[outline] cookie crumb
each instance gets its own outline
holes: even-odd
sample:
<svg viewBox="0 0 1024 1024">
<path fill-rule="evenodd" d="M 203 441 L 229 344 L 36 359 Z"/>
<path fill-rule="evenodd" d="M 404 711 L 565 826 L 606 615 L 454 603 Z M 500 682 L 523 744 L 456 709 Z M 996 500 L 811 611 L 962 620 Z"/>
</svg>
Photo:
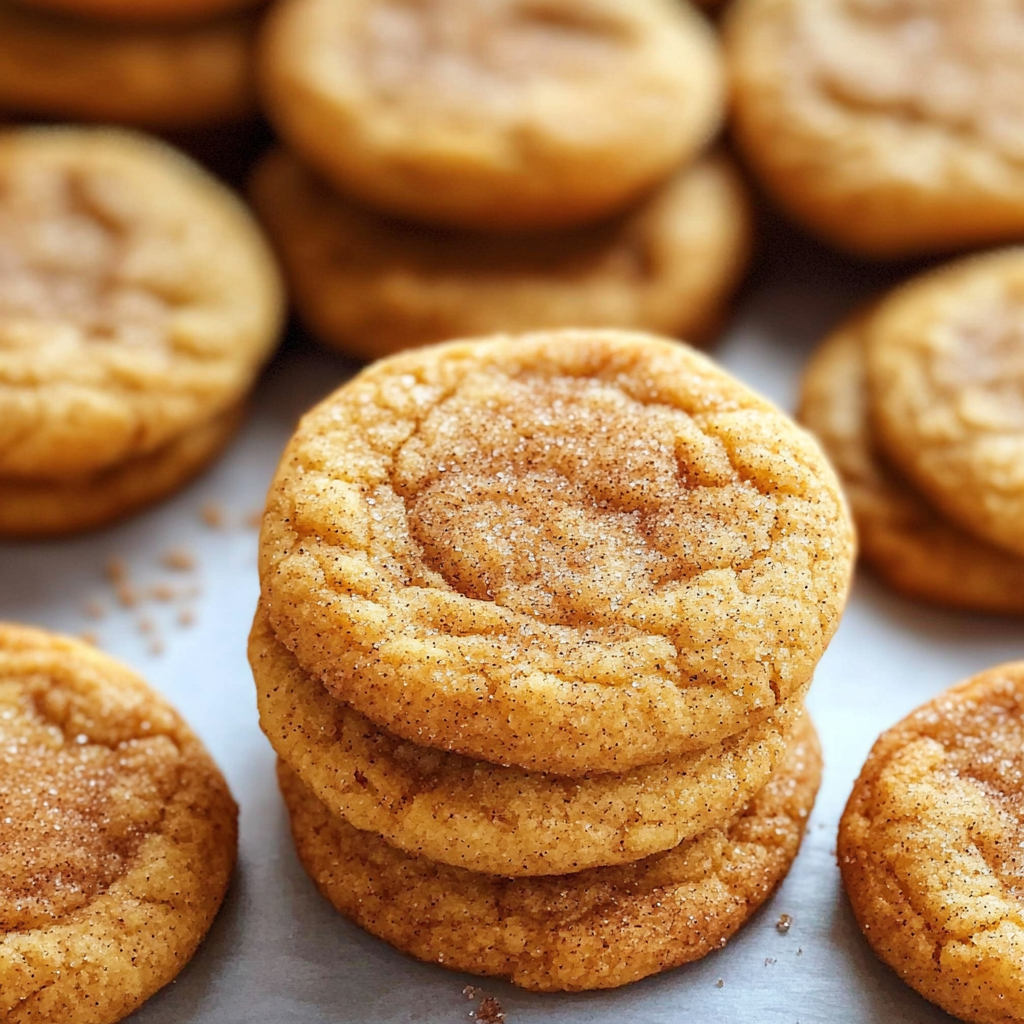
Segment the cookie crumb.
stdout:
<svg viewBox="0 0 1024 1024">
<path fill-rule="evenodd" d="M 716 987 L 720 989 L 724 987 L 724 979 L 718 979 L 716 983 Z"/>
<path fill-rule="evenodd" d="M 189 608 L 185 608 L 180 610 L 177 616 L 177 621 L 179 626 L 186 627 L 192 626 L 195 621 L 195 614 L 193 610 Z"/>
<path fill-rule="evenodd" d="M 802 948 L 798 948 L 796 956 L 802 956 L 803 950 L 802 952 Z"/>
<path fill-rule="evenodd" d="M 105 570 L 107 577 L 111 583 L 118 585 L 126 581 L 128 574 L 128 570 L 127 565 L 123 558 L 116 556 L 108 560 Z"/>
<path fill-rule="evenodd" d="M 88 631 L 79 632 L 79 639 L 85 643 L 95 647 L 99 645 L 99 638 L 94 632 Z"/>
<path fill-rule="evenodd" d="M 150 588 L 148 592 L 148 596 L 157 601 L 164 602 L 171 602 L 177 595 L 175 589 L 167 584 L 157 584 Z"/>
<path fill-rule="evenodd" d="M 765 967 L 773 965 L 777 962 L 776 958 L 770 957 L 766 957 L 764 963 Z"/>
<path fill-rule="evenodd" d="M 470 1011 L 470 1016 L 476 1019 L 479 1024 L 500 1024 L 505 1020 L 506 1015 L 497 999 L 487 995 L 481 1001 L 479 1007 L 476 1011 Z"/>
<path fill-rule="evenodd" d="M 175 548 L 164 553 L 161 559 L 161 563 L 168 569 L 176 571 L 191 571 L 195 566 L 195 560 L 193 555 L 187 550 L 183 548 Z"/>
<path fill-rule="evenodd" d="M 89 618 L 95 620 L 99 620 L 105 617 L 106 613 L 106 609 L 104 605 L 97 600 L 93 599 L 86 602 L 84 606 L 84 614 Z"/>
<path fill-rule="evenodd" d="M 144 634 L 152 633 L 155 629 L 155 625 L 152 619 L 146 616 L 143 616 L 138 620 L 137 625 L 138 631 Z"/>
<path fill-rule="evenodd" d="M 121 606 L 125 608 L 133 608 L 139 603 L 139 595 L 137 589 L 126 582 L 122 582 L 117 585 L 115 591 L 116 598 Z"/>
<path fill-rule="evenodd" d="M 164 651 L 164 644 L 159 638 L 155 638 L 150 641 L 148 648 L 150 655 L 161 655 Z"/>
<path fill-rule="evenodd" d="M 775 926 L 777 931 L 781 934 L 786 934 L 790 929 L 794 919 L 789 915 L 784 913 L 779 916 Z"/>
<path fill-rule="evenodd" d="M 222 506 L 215 502 L 208 502 L 202 508 L 201 513 L 201 517 L 204 523 L 209 527 L 213 529 L 219 529 L 224 526 L 225 518 L 224 512 Z"/>
<path fill-rule="evenodd" d="M 481 990 L 471 985 L 466 985 L 462 991 L 462 993 L 468 1000 L 472 1001 L 478 998 L 481 993 Z"/>
</svg>

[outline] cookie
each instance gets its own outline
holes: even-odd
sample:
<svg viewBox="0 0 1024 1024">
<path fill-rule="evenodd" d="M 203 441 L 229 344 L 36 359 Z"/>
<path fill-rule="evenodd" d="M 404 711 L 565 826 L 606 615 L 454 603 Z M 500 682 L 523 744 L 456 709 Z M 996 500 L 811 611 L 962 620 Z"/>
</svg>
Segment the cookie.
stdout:
<svg viewBox="0 0 1024 1024">
<path fill-rule="evenodd" d="M 488 761 L 575 776 L 593 771 L 621 772 L 709 746 L 742 729 L 807 684 L 845 603 L 852 558 L 851 530 L 837 481 L 813 440 L 777 410 L 692 349 L 648 335 L 611 331 L 561 331 L 436 345 L 377 362 L 321 403 L 300 422 L 271 486 L 260 546 L 262 595 L 276 635 L 334 695 L 400 737 Z"/>
<path fill-rule="evenodd" d="M 544 991 L 613 988 L 697 959 L 723 946 L 779 885 L 796 856 L 820 780 L 820 752 L 810 719 L 805 716 L 778 772 L 740 815 L 671 850 L 625 866 L 600 868 L 569 876 L 509 879 L 441 865 L 397 851 L 371 833 L 359 831 L 331 814 L 288 767 L 279 762 L 279 775 L 300 860 L 328 901 L 364 928 L 412 956 L 452 969 L 506 978 L 525 988 Z"/>
<path fill-rule="evenodd" d="M 0 478 L 67 483 L 151 455 L 240 403 L 277 340 L 284 302 L 276 268 L 256 225 L 231 193 L 174 150 L 143 137 L 105 129 L 27 129 L 0 133 Z"/>
<path fill-rule="evenodd" d="M 735 136 L 749 160 L 774 197 L 804 225 L 835 244 L 863 254 L 886 257 L 936 252 L 1018 239 L 1024 235 L 1024 68 L 1024 5 L 1017 0 L 910 0 L 737 0 L 727 14 L 726 51 L 732 84 Z"/>
<path fill-rule="evenodd" d="M 307 675 L 274 637 L 264 613 L 259 610 L 250 636 L 249 655 L 256 682 L 261 726 L 278 754 L 331 810 L 354 827 L 380 834 L 390 845 L 431 860 L 476 871 L 508 875 L 563 874 L 597 866 L 627 862 L 667 849 L 742 811 L 777 766 L 802 712 L 802 694 L 787 701 L 766 721 L 707 749 L 621 775 L 597 775 L 575 779 L 492 765 L 398 740 L 331 696 L 319 682 Z"/>
<path fill-rule="evenodd" d="M 254 114 L 253 58 L 257 19 L 243 15 L 195 25 L 159 29 L 78 21 L 34 11 L 0 0 L 0 111 L 35 117 L 107 122 L 167 130 L 223 123 Z"/>
<path fill-rule="evenodd" d="M 1018 556 L 1024 556 L 1024 248 L 1013 248 L 959 261 L 912 280 L 885 299 L 872 319 L 868 338 L 867 359 L 875 425 L 881 443 L 897 465 L 945 516 L 969 532 Z"/>
<path fill-rule="evenodd" d="M 907 984 L 954 1016 L 977 1024 L 1006 1024 L 1024 1017 L 1024 926 L 1020 882 L 1020 852 L 1024 842 L 1021 781 L 1024 771 L 1024 661 L 989 670 L 943 693 L 884 733 L 875 744 L 854 787 L 839 827 L 838 857 L 843 879 L 856 919 L 877 956 L 896 971 Z"/>
<path fill-rule="evenodd" d="M 695 10 L 674 0 L 500 0 L 481 5 L 477 0 L 348 0 L 285 0 L 271 10 L 261 44 L 260 75 L 267 113 L 285 140 L 338 187 L 372 206 L 427 222 L 480 229 L 522 230 L 585 223 L 625 207 L 699 151 L 719 129 L 723 110 L 724 80 L 714 32 Z"/>
<path fill-rule="evenodd" d="M 154 452 L 116 465 L 91 476 L 76 480 L 35 482 L 0 478 L 0 538 L 44 538 L 78 533 L 108 525 L 134 513 L 176 491 L 206 467 L 232 439 L 243 417 L 243 408 L 239 406 L 225 411 L 209 422 L 186 432 Z"/>
<path fill-rule="evenodd" d="M 31 8 L 87 18 L 108 19 L 120 23 L 151 23 L 164 25 L 180 22 L 199 22 L 245 8 L 258 7 L 263 0 L 142 0 L 46 0 L 17 0 L 20 4 Z"/>
<path fill-rule="evenodd" d="M 865 337 L 872 313 L 866 312 L 849 319 L 826 339 L 807 367 L 803 381 L 798 419 L 818 437 L 840 478 L 857 525 L 859 549 L 874 571 L 895 589 L 916 598 L 956 608 L 1010 614 L 1024 614 L 1024 561 L 963 531 L 946 520 L 886 459 L 877 446 L 870 418 L 871 397 L 867 380 Z"/>
<path fill-rule="evenodd" d="M 267 158 L 252 179 L 250 193 L 282 256 L 299 310 L 318 337 L 332 346 L 367 360 L 425 343 L 502 331 L 585 326 L 644 329 L 697 341 L 709 340 L 746 266 L 751 242 L 751 214 L 743 183 L 725 156 L 708 157 L 685 169 L 628 214 L 596 226 L 537 235 L 485 235 L 419 227 L 379 216 L 343 198 L 281 150 Z"/>
<path fill-rule="evenodd" d="M 237 810 L 220 771 L 177 713 L 125 667 L 83 644 L 32 629 L 0 625 L 0 820 L 5 821 L 0 849 L 0 1016 L 6 1024 L 114 1024 L 181 972 L 209 928 L 225 895 L 235 860 Z"/>
</svg>

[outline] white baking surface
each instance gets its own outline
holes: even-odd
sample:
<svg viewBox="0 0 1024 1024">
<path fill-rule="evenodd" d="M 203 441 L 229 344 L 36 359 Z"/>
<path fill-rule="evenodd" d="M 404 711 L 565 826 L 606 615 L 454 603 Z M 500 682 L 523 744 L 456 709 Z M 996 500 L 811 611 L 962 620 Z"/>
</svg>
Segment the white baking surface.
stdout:
<svg viewBox="0 0 1024 1024">
<path fill-rule="evenodd" d="M 224 909 L 194 960 L 178 978 L 130 1019 L 137 1024 L 311 1024 L 315 1022 L 465 1024 L 473 1007 L 461 991 L 471 981 L 499 998 L 510 1024 L 717 1022 L 721 1024 L 851 1024 L 950 1021 L 876 961 L 856 928 L 843 896 L 834 857 L 835 829 L 853 780 L 876 734 L 943 688 L 985 667 L 1024 655 L 1024 631 L 1020 622 L 944 612 L 902 600 L 862 573 L 842 625 L 820 667 L 809 703 L 823 739 L 826 767 L 822 790 L 801 852 L 784 886 L 726 948 L 693 965 L 608 993 L 544 996 L 414 962 L 345 921 L 320 897 L 295 860 L 275 783 L 271 750 L 258 728 L 252 680 L 245 659 L 245 640 L 257 593 L 254 532 L 241 522 L 260 505 L 276 460 L 298 414 L 350 374 L 353 366 L 295 341 L 268 371 L 243 434 L 221 462 L 196 484 L 162 506 L 116 528 L 64 543 L 0 545 L 0 617 L 73 633 L 94 630 L 106 651 L 128 662 L 176 703 L 218 759 L 242 808 L 240 865 Z M 811 244 L 784 235 L 741 297 L 738 314 L 717 354 L 739 377 L 791 409 L 800 368 L 820 334 L 877 287 L 900 276 L 845 263 Z M 202 594 L 183 603 L 196 611 L 194 626 L 176 624 L 179 606 L 150 601 L 132 611 L 117 606 L 103 570 L 112 556 L 122 557 L 138 584 L 200 582 Z M 181 545 L 196 554 L 195 573 L 173 573 L 160 565 L 161 554 Z M 154 655 L 138 625 L 142 615 L 153 619 L 165 649 Z M 230 522 L 213 530 L 199 515 L 208 501 L 220 504 Z M 109 609 L 99 622 L 88 619 L 84 608 L 96 599 Z M 793 916 L 789 934 L 779 934 L 774 925 L 782 912 Z"/>
</svg>

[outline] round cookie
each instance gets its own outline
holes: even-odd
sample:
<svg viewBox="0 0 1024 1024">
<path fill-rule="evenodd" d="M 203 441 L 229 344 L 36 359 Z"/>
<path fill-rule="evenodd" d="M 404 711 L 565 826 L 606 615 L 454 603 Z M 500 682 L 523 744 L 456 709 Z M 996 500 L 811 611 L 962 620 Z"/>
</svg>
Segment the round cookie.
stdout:
<svg viewBox="0 0 1024 1024">
<path fill-rule="evenodd" d="M 895 589 L 916 598 L 957 608 L 1011 614 L 1024 614 L 1024 560 L 980 540 L 951 524 L 891 466 L 877 448 L 871 425 L 864 336 L 872 314 L 868 312 L 851 318 L 826 339 L 805 370 L 798 419 L 817 436 L 840 477 L 857 526 L 859 549 L 874 571 Z"/>
<path fill-rule="evenodd" d="M 333 816 L 282 762 L 278 772 L 300 860 L 325 897 L 343 913 L 374 934 L 415 957 L 452 969 L 507 978 L 524 988 L 545 991 L 613 988 L 696 959 L 723 946 L 783 880 L 796 856 L 820 780 L 820 752 L 810 719 L 805 716 L 779 770 L 743 813 L 670 851 L 628 865 L 597 869 L 570 876 L 508 879 L 435 864 L 397 851 L 369 832 L 361 832 Z"/>
<path fill-rule="evenodd" d="M 243 9 L 259 6 L 262 0 L 62 0 L 61 0 L 17 0 L 23 6 L 86 18 L 108 19 L 121 23 L 139 22 L 165 25 L 180 22 L 198 22 Z"/>
<path fill-rule="evenodd" d="M 306 674 L 274 636 L 262 610 L 257 611 L 248 651 L 256 682 L 261 726 L 278 754 L 328 808 L 355 828 L 379 834 L 390 844 L 409 853 L 478 872 L 520 876 L 561 874 L 630 861 L 671 848 L 741 811 L 774 772 L 803 713 L 802 694 L 789 700 L 764 722 L 707 749 L 621 775 L 596 775 L 574 779 L 484 763 L 398 740 L 328 694 L 323 685 Z"/>
<path fill-rule="evenodd" d="M 104 129 L 31 129 L 0 132 L 0 478 L 51 481 L 75 480 L 150 454 L 239 403 L 277 341 L 284 303 L 276 268 L 256 225 L 231 193 L 174 150 L 143 137 Z"/>
<path fill-rule="evenodd" d="M 950 519 L 965 530 L 1019 556 L 1024 556 L 1024 247 L 958 261 L 908 282 L 880 304 L 868 331 L 867 361 L 875 424 L 880 442 L 895 464 Z"/>
<path fill-rule="evenodd" d="M 814 441 L 771 405 L 694 350 L 653 336 L 614 331 L 563 331 L 435 345 L 377 362 L 307 414 L 285 452 L 269 494 L 260 547 L 262 595 L 276 635 L 339 698 L 402 738 L 484 760 L 573 776 L 593 771 L 621 772 L 711 745 L 741 729 L 807 684 L 845 603 L 853 554 L 852 533 L 836 479 Z"/>
<path fill-rule="evenodd" d="M 1024 4 L 1019 0 L 914 0 L 737 0 L 727 14 L 726 49 L 733 90 L 734 127 L 739 144 L 770 191 L 791 214 L 831 242 L 863 254 L 886 257 L 937 252 L 1024 237 L 1024 33 Z"/>
<path fill-rule="evenodd" d="M 724 86 L 715 33 L 694 9 L 673 0 L 499 0 L 483 4 L 475 0 L 285 0 L 270 11 L 261 47 L 260 74 L 268 115 L 293 148 L 344 191 L 384 210 L 433 223 L 481 229 L 521 230 L 586 223 L 623 208 L 698 152 L 716 132 L 722 121 Z"/>
<path fill-rule="evenodd" d="M 318 337 L 333 347 L 369 359 L 425 343 L 502 331 L 585 326 L 643 329 L 700 342 L 709 338 L 746 266 L 751 243 L 751 214 L 744 185 L 725 156 L 708 157 L 683 170 L 629 214 L 595 226 L 540 235 L 484 235 L 424 228 L 382 217 L 351 203 L 304 169 L 292 155 L 280 150 L 265 159 L 252 180 L 249 194 L 280 251 L 298 307 Z"/>
<path fill-rule="evenodd" d="M 841 819 L 837 852 L 844 883 L 860 928 L 880 959 L 894 969 L 907 984 L 957 1018 L 980 1024 L 1006 1024 L 1024 1017 L 1024 913 L 1020 885 L 1020 852 L 1024 842 L 1022 811 L 1024 757 L 1024 661 L 989 670 L 939 695 L 883 734 L 872 748 Z"/>
<path fill-rule="evenodd" d="M 209 422 L 186 432 L 156 451 L 115 465 L 94 475 L 77 480 L 41 482 L 0 478 L 0 538 L 43 538 L 78 533 L 110 524 L 143 508 L 176 491 L 206 467 L 230 441 L 243 417 L 243 408 L 239 406 L 225 411 Z"/>
<path fill-rule="evenodd" d="M 0 1016 L 6 1024 L 114 1024 L 180 973 L 208 930 L 226 892 L 237 852 L 237 810 L 224 780 L 204 748 L 174 710 L 127 669 L 84 644 L 23 627 L 0 625 L 0 820 L 5 822 L 0 850 Z"/>
<path fill-rule="evenodd" d="M 223 123 L 255 113 L 252 63 L 257 22 L 253 17 L 232 17 L 198 25 L 159 29 L 82 22 L 34 11 L 0 0 L 0 111 L 28 116 L 107 122 L 167 130 Z"/>
</svg>

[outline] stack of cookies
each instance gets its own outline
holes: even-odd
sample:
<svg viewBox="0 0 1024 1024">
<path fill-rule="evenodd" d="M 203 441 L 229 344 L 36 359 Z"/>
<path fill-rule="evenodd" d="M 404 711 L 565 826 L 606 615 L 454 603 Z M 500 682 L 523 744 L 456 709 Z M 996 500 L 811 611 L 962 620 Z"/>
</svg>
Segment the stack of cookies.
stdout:
<svg viewBox="0 0 1024 1024">
<path fill-rule="evenodd" d="M 251 59 L 259 19 L 243 9 L 257 5 L 255 0 L 0 0 L 0 113 L 114 123 L 166 130 L 218 125 L 252 115 L 256 109 Z"/>
<path fill-rule="evenodd" d="M 1024 250 L 1017 248 L 964 259 L 912 280 L 834 331 L 811 362 L 804 383 L 800 418 L 818 435 L 841 476 L 857 522 L 861 550 L 874 569 L 893 587 L 910 595 L 952 607 L 1018 615 L 1024 612 L 1024 423 L 1020 410 L 1024 363 Z"/>
<path fill-rule="evenodd" d="M 250 215 L 227 189 L 171 148 L 142 136 L 108 128 L 13 129 L 0 134 L 0 536 L 37 537 L 70 533 L 106 524 L 169 494 L 205 467 L 233 437 L 255 378 L 276 345 L 282 317 L 283 292 L 272 257 Z"/>
<path fill-rule="evenodd" d="M 261 599 L 249 645 L 263 727 L 280 758 L 280 777 L 301 859 L 328 899 L 363 926 L 416 957 L 546 990 L 614 987 L 697 957 L 724 943 L 784 877 L 796 853 L 817 786 L 820 758 L 802 700 L 845 602 L 852 556 L 852 536 L 837 483 L 815 444 L 779 412 L 687 347 L 644 335 L 607 331 L 563 331 L 428 347 L 376 363 L 305 416 L 287 449 L 270 492 L 260 543 Z"/>
<path fill-rule="evenodd" d="M 418 344 L 501 331 L 584 326 L 644 329 L 701 342 L 709 337 L 746 265 L 751 218 L 742 181 L 724 155 L 702 155 L 722 124 L 725 91 L 717 38 L 703 15 L 681 0 L 429 0 L 405 5 L 376 0 L 283 0 L 268 17 L 260 49 L 260 78 L 266 112 L 290 148 L 272 153 L 254 175 L 250 194 L 280 251 L 298 310 L 321 341 L 367 360 Z"/>
</svg>

